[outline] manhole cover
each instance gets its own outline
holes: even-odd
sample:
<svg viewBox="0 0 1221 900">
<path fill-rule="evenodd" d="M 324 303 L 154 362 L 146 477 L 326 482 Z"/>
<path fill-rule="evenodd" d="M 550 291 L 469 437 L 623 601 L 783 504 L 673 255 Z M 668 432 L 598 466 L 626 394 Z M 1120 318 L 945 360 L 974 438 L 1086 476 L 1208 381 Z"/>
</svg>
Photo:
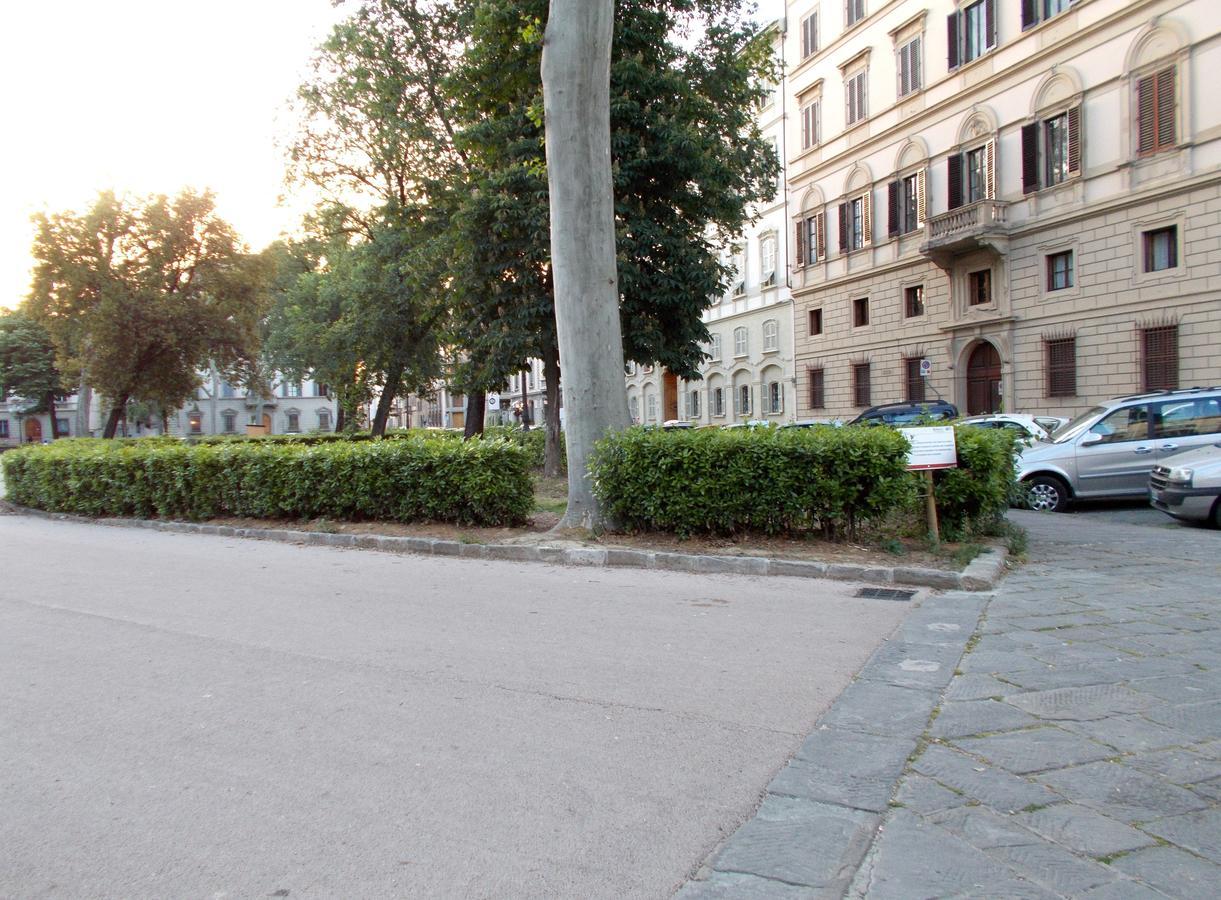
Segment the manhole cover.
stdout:
<svg viewBox="0 0 1221 900">
<path fill-rule="evenodd" d="M 909 601 L 915 595 L 916 591 L 895 589 L 873 588 L 862 588 L 856 592 L 855 597 L 860 598 L 899 601 Z"/>
</svg>

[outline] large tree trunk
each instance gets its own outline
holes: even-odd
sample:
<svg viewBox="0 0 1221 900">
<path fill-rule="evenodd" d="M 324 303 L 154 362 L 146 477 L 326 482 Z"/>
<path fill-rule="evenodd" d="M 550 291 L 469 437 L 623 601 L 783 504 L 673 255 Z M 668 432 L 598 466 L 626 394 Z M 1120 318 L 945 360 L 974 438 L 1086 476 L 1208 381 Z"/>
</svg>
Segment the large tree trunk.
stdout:
<svg viewBox="0 0 1221 900">
<path fill-rule="evenodd" d="M 343 431 L 346 424 L 346 417 L 344 408 L 342 404 L 337 404 L 337 409 L 335 427 L 335 432 L 338 433 Z"/>
<path fill-rule="evenodd" d="M 486 391 L 480 390 L 472 390 L 467 393 L 467 408 L 464 423 L 464 439 L 468 439 L 476 435 L 482 435 L 485 427 L 486 399 Z"/>
<path fill-rule="evenodd" d="M 78 436 L 87 436 L 91 435 L 90 417 L 91 389 L 87 381 L 87 373 L 82 369 L 81 379 L 77 395 L 77 412 L 76 416 L 77 424 L 75 431 Z"/>
<path fill-rule="evenodd" d="M 385 432 L 389 414 L 400 387 L 403 370 L 403 366 L 399 364 L 387 372 L 385 385 L 378 402 L 371 428 L 372 436 L 383 436 Z"/>
<path fill-rule="evenodd" d="M 544 416 L 545 434 L 544 477 L 554 478 L 562 476 L 562 465 L 560 439 L 561 421 L 559 400 L 561 371 L 559 361 L 559 352 L 554 340 L 545 338 L 542 349 L 543 374 L 545 390 Z"/>
<path fill-rule="evenodd" d="M 557 528 L 578 528 L 600 531 L 612 524 L 595 496 L 587 465 L 595 443 L 611 431 L 627 428 L 623 358 L 612 195 L 609 112 L 609 76 L 614 0 L 551 0 L 542 58 L 553 277 L 562 387 L 567 416 L 566 436 L 569 482 L 567 511 Z"/>
<path fill-rule="evenodd" d="M 124 416 L 127 403 L 129 398 L 125 395 L 118 398 L 110 410 L 103 434 L 103 438 L 110 439 L 115 437 L 120 422 Z"/>
<path fill-rule="evenodd" d="M 57 413 L 56 408 L 55 395 L 53 391 L 48 391 L 45 395 L 44 402 L 49 411 L 50 427 L 49 431 L 52 442 L 60 437 L 57 426 Z"/>
</svg>

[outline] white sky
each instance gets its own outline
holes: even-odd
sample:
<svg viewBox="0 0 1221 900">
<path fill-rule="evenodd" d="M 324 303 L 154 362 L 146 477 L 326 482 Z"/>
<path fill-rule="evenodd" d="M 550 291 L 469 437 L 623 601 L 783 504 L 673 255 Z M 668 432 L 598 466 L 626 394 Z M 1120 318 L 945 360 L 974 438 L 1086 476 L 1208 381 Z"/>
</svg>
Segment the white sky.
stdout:
<svg viewBox="0 0 1221 900">
<path fill-rule="evenodd" d="M 0 182 L 0 307 L 17 305 L 29 290 L 32 213 L 87 209 L 100 189 L 137 194 L 174 193 L 186 186 L 215 191 L 219 211 L 254 250 L 296 227 L 302 210 L 282 205 L 284 159 L 276 141 L 286 138 L 285 104 L 306 72 L 313 49 L 345 11 L 324 0 L 59 0 L 5 4 L 5 52 L 0 55 L 0 102 L 8 124 L 0 150 L 5 177 Z M 760 21 L 779 17 L 784 0 L 761 0 Z"/>
</svg>

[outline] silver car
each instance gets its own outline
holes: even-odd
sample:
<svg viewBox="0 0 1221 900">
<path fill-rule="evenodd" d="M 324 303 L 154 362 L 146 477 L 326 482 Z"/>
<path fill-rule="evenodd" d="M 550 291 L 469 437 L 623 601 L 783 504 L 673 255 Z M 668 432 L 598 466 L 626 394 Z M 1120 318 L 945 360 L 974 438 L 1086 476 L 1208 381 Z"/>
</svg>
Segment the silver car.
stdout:
<svg viewBox="0 0 1221 900">
<path fill-rule="evenodd" d="M 1165 391 L 1122 397 L 1092 408 L 1052 433 L 1050 442 L 1037 444 L 1019 454 L 1017 476 L 1025 487 L 1031 509 L 1063 512 L 1074 499 L 1146 497 L 1152 467 L 1180 454 L 1221 440 L 1221 388 Z"/>
<path fill-rule="evenodd" d="M 1149 483 L 1150 499 L 1153 506 L 1175 518 L 1188 521 L 1209 522 L 1216 528 L 1221 528 L 1221 440 L 1202 448 L 1178 455 L 1165 463 L 1155 466 Z"/>
</svg>

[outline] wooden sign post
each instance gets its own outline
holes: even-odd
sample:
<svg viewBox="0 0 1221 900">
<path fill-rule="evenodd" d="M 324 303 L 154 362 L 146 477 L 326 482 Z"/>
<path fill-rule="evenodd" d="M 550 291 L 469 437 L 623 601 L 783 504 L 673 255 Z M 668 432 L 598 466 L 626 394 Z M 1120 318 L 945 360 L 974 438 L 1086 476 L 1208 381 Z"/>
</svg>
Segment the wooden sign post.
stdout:
<svg viewBox="0 0 1221 900">
<path fill-rule="evenodd" d="M 907 465 L 908 471 L 923 471 L 925 475 L 927 496 L 926 503 L 928 529 L 932 540 L 935 544 L 940 542 L 939 528 L 934 489 L 933 470 L 957 467 L 957 456 L 954 430 L 953 426 L 930 426 L 898 429 L 910 442 Z"/>
</svg>

